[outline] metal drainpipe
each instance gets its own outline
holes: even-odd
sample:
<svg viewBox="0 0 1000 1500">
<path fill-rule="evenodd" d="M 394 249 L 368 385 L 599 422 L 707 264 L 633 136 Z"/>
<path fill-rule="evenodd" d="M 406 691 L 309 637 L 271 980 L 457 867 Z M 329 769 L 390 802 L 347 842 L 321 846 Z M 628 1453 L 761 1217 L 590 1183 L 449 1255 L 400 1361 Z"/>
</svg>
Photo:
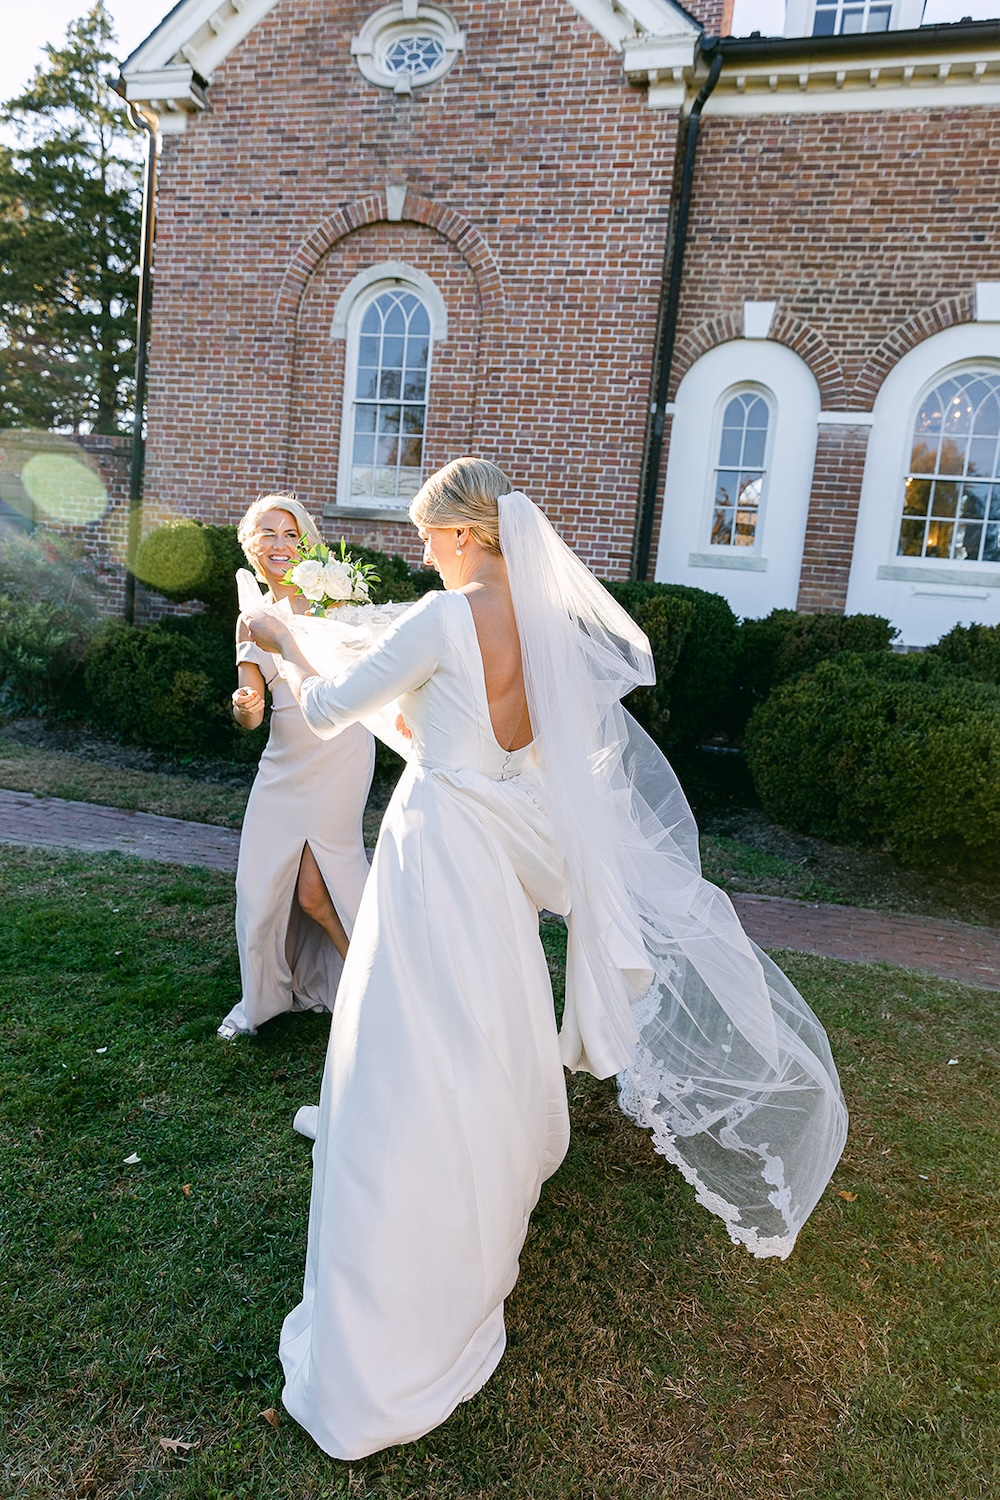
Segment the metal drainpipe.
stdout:
<svg viewBox="0 0 1000 1500">
<path fill-rule="evenodd" d="M 139 262 L 139 284 L 137 306 L 137 340 L 135 378 L 134 416 L 131 453 L 124 614 L 127 623 L 134 623 L 136 583 L 133 568 L 141 534 L 144 457 L 144 424 L 146 397 L 151 294 L 151 267 L 154 235 L 157 158 L 156 130 L 150 118 L 131 101 L 125 101 L 131 124 L 146 134 L 146 160 L 143 199 L 143 215 Z"/>
<path fill-rule="evenodd" d="M 655 357 L 656 385 L 650 412 L 633 546 L 632 577 L 644 581 L 648 575 L 654 515 L 663 447 L 666 413 L 677 324 L 689 212 L 701 113 L 719 78 L 723 63 L 723 56 L 717 37 L 701 39 L 701 53 L 711 59 L 709 73 L 694 102 L 683 132 L 683 168 L 672 230 L 668 232 Z"/>
</svg>

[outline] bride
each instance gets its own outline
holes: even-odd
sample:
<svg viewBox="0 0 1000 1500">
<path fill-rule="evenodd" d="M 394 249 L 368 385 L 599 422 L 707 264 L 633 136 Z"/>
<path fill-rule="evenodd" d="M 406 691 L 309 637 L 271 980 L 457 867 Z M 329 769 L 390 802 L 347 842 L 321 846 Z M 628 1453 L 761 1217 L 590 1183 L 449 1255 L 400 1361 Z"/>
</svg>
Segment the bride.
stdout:
<svg viewBox="0 0 1000 1500">
<path fill-rule="evenodd" d="M 313 732 L 329 738 L 395 698 L 412 734 L 412 755 L 385 817 L 338 993 L 320 1101 L 303 1299 L 285 1320 L 281 1341 L 285 1406 L 328 1454 L 348 1460 L 426 1434 L 483 1385 L 504 1353 L 503 1303 L 514 1284 L 530 1211 L 567 1150 L 569 1127 L 563 1066 L 618 1078 L 622 1105 L 690 1182 L 699 1198 L 753 1254 L 787 1256 L 843 1149 L 847 1116 L 824 1031 L 789 981 L 744 935 L 727 897 L 700 878 L 695 824 L 665 759 L 619 705 L 622 696 L 654 676 L 647 639 L 495 464 L 465 457 L 431 476 L 412 503 L 411 516 L 445 585 L 399 617 L 377 646 L 339 676 L 319 676 L 289 623 L 258 616 L 248 623 L 254 641 L 284 658 L 282 669 Z M 543 907 L 568 917 L 566 1006 L 558 1034 L 537 920 Z"/>
</svg>

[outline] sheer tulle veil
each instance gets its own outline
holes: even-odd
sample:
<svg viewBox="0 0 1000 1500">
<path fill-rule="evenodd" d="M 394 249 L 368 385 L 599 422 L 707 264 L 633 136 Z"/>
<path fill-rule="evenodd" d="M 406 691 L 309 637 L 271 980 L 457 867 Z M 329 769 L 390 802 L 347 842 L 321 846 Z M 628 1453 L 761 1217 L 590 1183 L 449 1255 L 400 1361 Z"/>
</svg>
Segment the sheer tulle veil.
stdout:
<svg viewBox="0 0 1000 1500">
<path fill-rule="evenodd" d="M 565 1065 L 603 1077 L 617 1074 L 621 1107 L 637 1124 L 650 1130 L 656 1149 L 678 1166 L 703 1205 L 724 1220 L 731 1238 L 758 1256 L 788 1256 L 800 1228 L 830 1180 L 846 1139 L 847 1114 L 825 1032 L 802 997 L 778 967 L 746 937 L 728 897 L 701 877 L 695 821 L 666 758 L 621 706 L 621 697 L 655 677 L 648 640 L 524 494 L 515 491 L 499 499 L 500 545 L 506 561 L 521 642 L 528 702 L 551 815 L 566 861 L 572 908 L 568 914 L 567 999 L 561 1037 Z"/>
</svg>

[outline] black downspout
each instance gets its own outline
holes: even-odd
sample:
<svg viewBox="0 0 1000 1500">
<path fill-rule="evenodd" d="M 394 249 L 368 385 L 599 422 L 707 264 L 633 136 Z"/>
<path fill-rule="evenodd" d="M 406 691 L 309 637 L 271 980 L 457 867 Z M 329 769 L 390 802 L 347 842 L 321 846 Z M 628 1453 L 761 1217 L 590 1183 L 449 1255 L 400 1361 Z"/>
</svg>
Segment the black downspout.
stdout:
<svg viewBox="0 0 1000 1500">
<path fill-rule="evenodd" d="M 136 583 L 133 569 L 141 535 L 144 456 L 145 440 L 144 436 L 151 295 L 151 269 L 154 233 L 157 154 L 155 127 L 145 113 L 130 101 L 125 101 L 131 125 L 146 133 L 146 160 L 143 199 L 143 217 L 140 247 L 133 435 L 131 453 L 124 612 L 126 623 L 134 623 Z"/>
<path fill-rule="evenodd" d="M 674 222 L 668 231 L 656 348 L 654 356 L 655 388 L 648 424 L 633 549 L 632 577 L 644 581 L 648 575 L 655 507 L 662 456 L 666 414 L 677 325 L 690 204 L 701 113 L 718 80 L 723 64 L 723 57 L 717 37 L 702 39 L 701 54 L 711 58 L 709 73 L 694 102 L 684 130 L 683 165 Z"/>
</svg>

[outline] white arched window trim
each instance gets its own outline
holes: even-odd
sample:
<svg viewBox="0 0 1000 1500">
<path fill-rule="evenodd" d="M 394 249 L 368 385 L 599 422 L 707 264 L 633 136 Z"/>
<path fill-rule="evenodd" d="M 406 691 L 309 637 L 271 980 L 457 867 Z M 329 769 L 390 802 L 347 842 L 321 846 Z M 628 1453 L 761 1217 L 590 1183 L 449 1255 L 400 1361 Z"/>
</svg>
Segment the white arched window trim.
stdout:
<svg viewBox="0 0 1000 1500">
<path fill-rule="evenodd" d="M 346 341 L 336 508 L 357 518 L 407 519 L 407 508 L 390 502 L 380 503 L 367 499 L 360 500 L 351 494 L 351 480 L 360 328 L 367 308 L 386 290 L 407 290 L 419 297 L 428 312 L 431 330 L 427 375 L 426 402 L 429 407 L 435 345 L 447 337 L 447 308 L 441 293 L 430 277 L 416 268 L 400 262 L 385 262 L 362 271 L 350 282 L 338 300 L 331 324 L 330 339 Z"/>
<path fill-rule="evenodd" d="M 773 391 L 756 381 L 743 381 L 730 386 L 720 395 L 716 404 L 709 455 L 711 461 L 707 476 L 700 533 L 702 550 L 693 554 L 689 560 L 692 566 L 718 566 L 755 571 L 766 571 L 767 561 L 763 554 L 763 541 L 766 524 L 766 513 L 777 412 L 777 404 Z M 757 509 L 754 541 L 751 546 L 712 543 L 717 477 L 720 467 L 723 422 L 728 405 L 735 398 L 745 394 L 761 397 L 768 409 L 768 424 L 762 465 L 762 487 Z"/>
<path fill-rule="evenodd" d="M 767 338 L 753 337 L 729 341 L 708 351 L 683 375 L 673 408 L 663 508 L 655 573 L 656 581 L 686 584 L 724 595 L 737 614 L 758 617 L 777 607 L 796 607 L 821 403 L 818 385 L 808 366 L 791 348 Z M 710 546 L 711 509 L 725 403 L 742 390 L 751 390 L 767 398 L 770 416 L 765 460 L 768 476 L 754 548 Z"/>
<path fill-rule="evenodd" d="M 948 559 L 900 558 L 897 553 L 903 478 L 909 467 L 915 416 L 924 397 L 933 386 L 950 375 L 971 368 L 1000 369 L 997 323 L 961 324 L 935 334 L 908 352 L 886 377 L 874 403 L 845 612 L 868 612 L 886 615 L 899 627 L 904 644 L 920 646 L 934 643 L 956 623 L 1000 623 L 1000 564 L 956 562 Z"/>
</svg>

